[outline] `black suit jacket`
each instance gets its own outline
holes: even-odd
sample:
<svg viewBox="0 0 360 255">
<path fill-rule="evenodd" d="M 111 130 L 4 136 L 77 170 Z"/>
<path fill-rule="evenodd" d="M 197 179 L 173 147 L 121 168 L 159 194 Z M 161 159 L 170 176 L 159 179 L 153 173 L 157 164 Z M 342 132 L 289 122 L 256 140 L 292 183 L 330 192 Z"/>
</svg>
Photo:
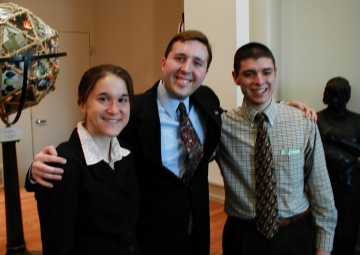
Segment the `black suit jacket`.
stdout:
<svg viewBox="0 0 360 255">
<path fill-rule="evenodd" d="M 136 168 L 140 190 L 140 215 L 137 230 L 139 241 L 143 254 L 172 255 L 187 255 L 193 242 L 201 249 L 200 254 L 209 255 L 210 237 L 208 174 L 208 163 L 219 142 L 221 129 L 221 110 L 218 98 L 210 88 L 202 86 L 190 97 L 190 101 L 208 118 L 204 148 L 204 156 L 197 169 L 190 186 L 185 186 L 180 179 L 162 165 L 161 155 L 160 124 L 156 98 L 158 81 L 154 86 L 143 94 L 136 96 L 134 102 L 129 123 L 120 135 L 122 139 L 130 143 L 135 153 Z M 189 236 L 187 232 L 187 217 L 192 210 L 194 221 L 193 237 Z"/>
<path fill-rule="evenodd" d="M 35 196 L 37 200 L 39 214 L 44 255 L 69 254 L 140 254 L 135 232 L 139 209 L 139 193 L 136 176 L 133 154 L 130 155 L 115 163 L 115 171 L 111 169 L 109 165 L 103 161 L 91 166 L 86 166 L 85 160 L 78 135 L 75 128 L 68 142 L 62 144 L 57 147 L 58 155 L 67 158 L 67 163 L 63 165 L 64 171 L 62 182 L 53 182 L 54 186 L 51 190 L 36 184 L 36 191 Z M 124 142 L 120 141 L 121 146 L 130 149 Z M 27 182 L 27 187 L 31 183 Z"/>
</svg>

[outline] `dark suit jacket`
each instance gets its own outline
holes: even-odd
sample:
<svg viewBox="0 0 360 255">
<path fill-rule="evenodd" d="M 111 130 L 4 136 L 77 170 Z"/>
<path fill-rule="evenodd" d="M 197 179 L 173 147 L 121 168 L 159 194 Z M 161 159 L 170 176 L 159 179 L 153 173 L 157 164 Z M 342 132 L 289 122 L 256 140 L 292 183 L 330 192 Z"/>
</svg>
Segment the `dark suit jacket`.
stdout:
<svg viewBox="0 0 360 255">
<path fill-rule="evenodd" d="M 180 179 L 162 165 L 161 155 L 160 126 L 156 97 L 158 81 L 153 87 L 143 94 L 136 96 L 132 108 L 130 122 L 120 135 L 122 139 L 130 143 L 135 153 L 136 168 L 140 190 L 140 214 L 137 231 L 140 245 L 143 254 L 150 255 L 154 254 L 161 255 L 188 255 L 191 244 L 194 240 L 201 250 L 199 254 L 208 255 L 210 243 L 209 201 L 208 178 L 208 163 L 220 139 L 221 121 L 221 110 L 218 98 L 210 88 L 202 85 L 190 98 L 191 102 L 199 108 L 208 119 L 206 130 L 206 136 L 204 144 L 204 156 L 200 163 L 190 186 L 186 187 Z M 194 220 L 193 241 L 187 233 L 187 218 L 192 209 Z"/>
<path fill-rule="evenodd" d="M 103 161 L 87 168 L 79 138 L 75 128 L 68 142 L 58 145 L 57 149 L 58 155 L 67 158 L 67 164 L 59 167 L 65 168 L 62 181 L 54 182 L 54 188 L 50 189 L 36 185 L 37 189 L 35 194 L 37 201 L 40 221 L 44 255 L 65 254 L 140 254 L 135 233 L 135 228 L 138 217 L 139 207 L 139 193 L 134 165 L 133 153 L 119 161 L 115 163 L 115 172 L 111 169 L 109 165 Z M 125 143 L 121 141 L 121 146 L 129 148 Z"/>
</svg>

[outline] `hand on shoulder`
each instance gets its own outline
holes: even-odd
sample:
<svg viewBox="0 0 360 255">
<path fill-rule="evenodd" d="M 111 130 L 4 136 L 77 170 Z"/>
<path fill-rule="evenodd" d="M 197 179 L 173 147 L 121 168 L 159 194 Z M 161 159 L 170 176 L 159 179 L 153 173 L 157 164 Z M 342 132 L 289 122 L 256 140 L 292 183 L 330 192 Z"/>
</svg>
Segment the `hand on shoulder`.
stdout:
<svg viewBox="0 0 360 255">
<path fill-rule="evenodd" d="M 61 168 L 53 167 L 46 164 L 47 163 L 54 163 L 65 164 L 67 160 L 61 157 L 57 156 L 57 152 L 54 146 L 46 146 L 43 150 L 36 154 L 32 163 L 30 171 L 31 177 L 32 180 L 45 187 L 52 188 L 54 185 L 46 180 L 62 180 L 63 169 Z"/>
<path fill-rule="evenodd" d="M 284 103 L 286 104 L 295 107 L 305 112 L 305 117 L 311 116 L 310 117 L 310 119 L 315 122 L 317 121 L 317 115 L 316 111 L 312 108 L 309 107 L 304 103 L 297 101 L 291 101 L 289 102 Z"/>
</svg>

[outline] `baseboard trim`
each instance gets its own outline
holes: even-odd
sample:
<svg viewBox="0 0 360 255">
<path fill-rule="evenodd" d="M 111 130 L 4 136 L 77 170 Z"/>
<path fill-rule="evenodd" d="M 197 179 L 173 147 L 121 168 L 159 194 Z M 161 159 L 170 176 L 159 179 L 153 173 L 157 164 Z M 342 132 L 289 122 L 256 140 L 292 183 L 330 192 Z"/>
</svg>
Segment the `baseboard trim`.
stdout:
<svg viewBox="0 0 360 255">
<path fill-rule="evenodd" d="M 225 197 L 225 195 L 224 186 L 217 183 L 213 183 L 209 182 L 209 194 L 210 200 L 216 202 L 220 203 L 224 203 Z"/>
</svg>

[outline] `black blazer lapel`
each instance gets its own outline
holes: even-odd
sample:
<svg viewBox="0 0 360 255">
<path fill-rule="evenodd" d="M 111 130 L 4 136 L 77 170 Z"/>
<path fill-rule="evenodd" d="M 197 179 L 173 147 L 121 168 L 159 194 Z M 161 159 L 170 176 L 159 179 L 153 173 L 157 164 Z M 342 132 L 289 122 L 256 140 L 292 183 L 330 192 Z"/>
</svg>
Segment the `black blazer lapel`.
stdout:
<svg viewBox="0 0 360 255">
<path fill-rule="evenodd" d="M 223 111 L 220 107 L 220 103 L 217 97 L 213 97 L 215 95 L 208 87 L 202 86 L 197 90 L 193 94 L 190 98 L 194 103 L 195 104 L 203 110 L 210 119 L 212 121 L 214 121 L 217 127 L 221 128 L 221 115 Z"/>
<path fill-rule="evenodd" d="M 198 90 L 194 92 L 190 98 L 195 105 L 200 108 L 203 112 L 208 118 L 206 129 L 206 133 L 204 149 L 204 159 L 208 160 L 212 155 L 218 144 L 220 138 L 221 130 L 221 115 L 223 111 L 220 105 L 219 100 L 211 89 L 205 86 L 201 86 Z"/>
<path fill-rule="evenodd" d="M 136 126 L 136 131 L 139 138 L 139 142 L 142 148 L 145 157 L 152 161 L 155 161 L 160 166 L 162 165 L 161 158 L 161 134 L 160 121 L 158 113 L 157 101 L 156 97 L 158 81 L 153 87 L 144 93 L 141 97 L 139 108 L 137 109 L 137 113 L 135 113 L 138 119 L 138 123 Z"/>
</svg>

